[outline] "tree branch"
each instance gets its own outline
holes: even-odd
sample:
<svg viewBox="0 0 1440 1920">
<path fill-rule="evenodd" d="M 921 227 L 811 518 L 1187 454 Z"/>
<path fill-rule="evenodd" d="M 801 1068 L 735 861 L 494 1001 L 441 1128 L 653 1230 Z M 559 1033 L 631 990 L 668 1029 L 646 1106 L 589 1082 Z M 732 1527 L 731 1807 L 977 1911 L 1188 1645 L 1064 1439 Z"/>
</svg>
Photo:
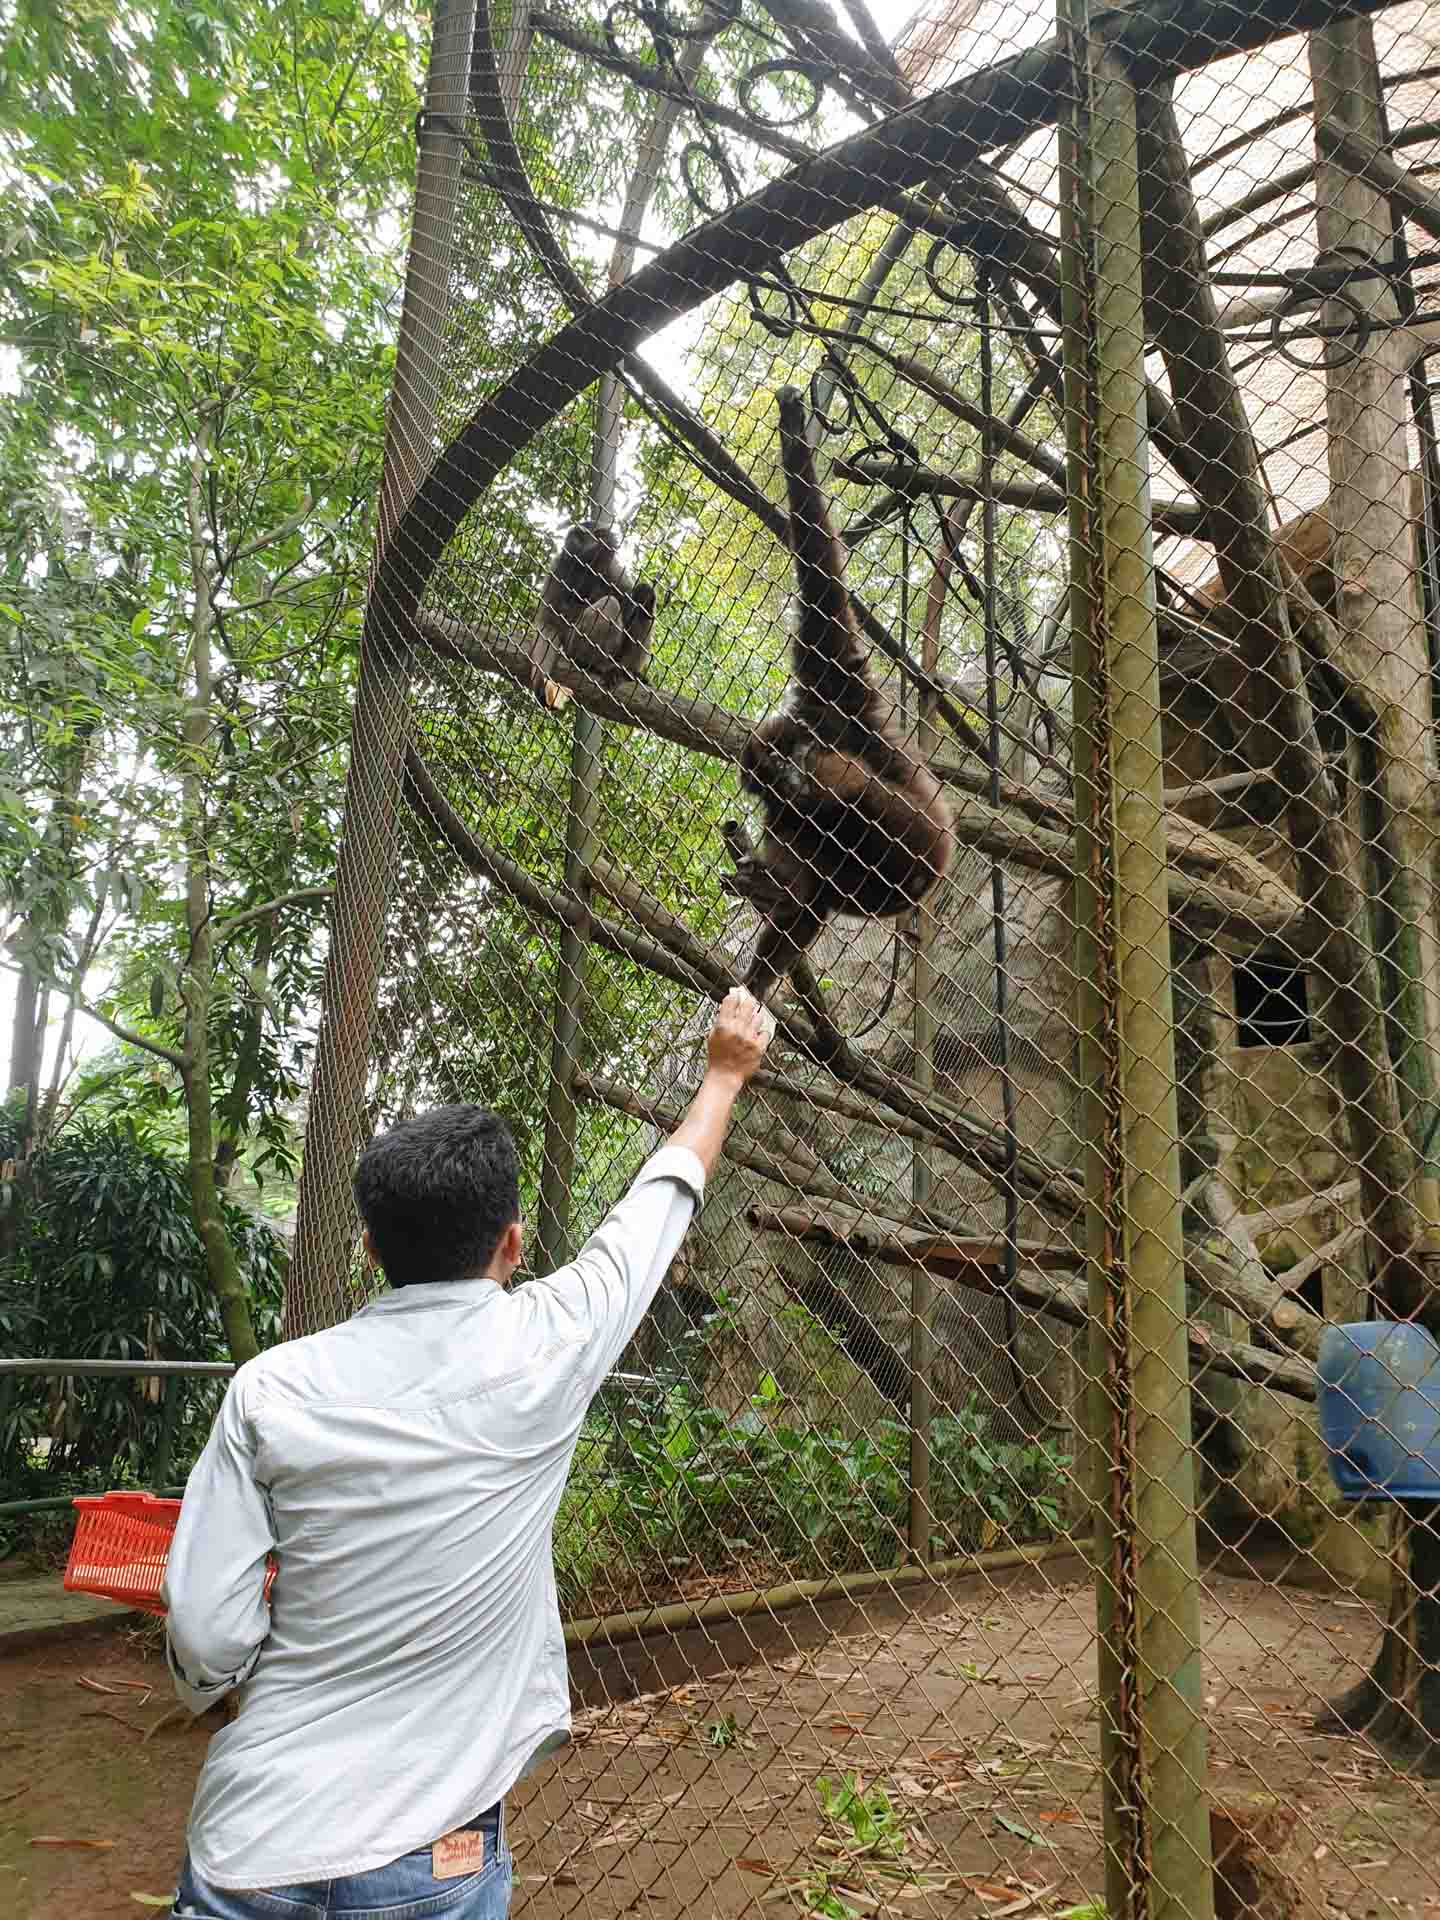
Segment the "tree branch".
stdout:
<svg viewBox="0 0 1440 1920">
<path fill-rule="evenodd" d="M 104 1013 L 77 994 L 74 1001 L 79 1010 L 106 1028 L 118 1039 L 164 1060 L 183 1074 L 188 1071 L 189 1061 L 185 1054 L 133 1031 Z"/>
<path fill-rule="evenodd" d="M 1320 939 L 1295 906 L 1281 903 L 1286 890 L 1278 878 L 1266 879 L 1273 901 L 1215 879 L 1222 859 L 1195 851 L 1190 823 L 1177 823 L 1171 835 L 1172 870 L 1169 879 L 1172 911 L 1234 948 L 1272 943 L 1293 953 L 1303 965 Z M 610 687 L 561 660 L 551 671 L 586 709 L 711 757 L 738 761 L 752 730 L 749 723 L 713 703 L 665 694 L 640 681 Z M 1070 815 L 1062 810 L 1060 828 L 1053 830 L 1010 808 L 995 809 L 974 789 L 983 782 L 947 761 L 934 769 L 952 788 L 955 833 L 962 843 L 1058 878 L 1069 879 L 1073 873 Z M 443 615 L 421 614 L 415 623 L 417 636 L 443 657 L 524 682 L 529 660 L 522 647 L 487 627 L 468 625 Z"/>
<path fill-rule="evenodd" d="M 734 969 L 729 959 L 706 948 L 677 921 L 663 931 L 658 921 L 650 937 L 618 925 L 581 903 L 572 893 L 534 881 L 516 862 L 481 843 L 450 806 L 414 748 L 407 750 L 405 787 L 413 805 L 468 869 L 492 880 L 532 910 L 582 930 L 598 944 L 710 999 L 721 1000 L 734 984 Z M 944 1151 L 992 1176 L 1008 1168 L 1008 1149 L 1001 1131 L 987 1120 L 943 1098 L 922 1092 L 846 1046 L 827 1063 L 830 1072 L 883 1106 L 926 1128 Z M 1080 1206 L 1082 1197 L 1070 1171 L 1033 1152 L 1021 1152 L 1016 1177 L 1036 1201 L 1069 1216 Z M 782 1006 L 775 1007 L 779 1030 L 787 1043 L 813 1058 L 818 1046 L 811 1022 Z"/>
<path fill-rule="evenodd" d="M 947 474 L 937 469 L 884 458 L 836 460 L 831 468 L 837 478 L 861 485 L 886 487 L 902 495 L 918 492 L 938 497 L 980 502 L 986 496 L 976 473 Z M 1063 515 L 1068 509 L 1067 495 L 1061 486 L 1046 486 L 1013 479 L 999 479 L 992 491 L 997 504 L 1026 511 Z M 1158 500 L 1151 505 L 1156 531 L 1191 536 L 1204 532 L 1206 509 L 1179 501 Z"/>
<path fill-rule="evenodd" d="M 303 497 L 301 507 L 293 514 L 274 528 L 249 540 L 233 550 L 225 563 L 224 570 L 227 574 L 232 567 L 265 549 L 281 542 L 302 527 L 313 509 L 313 502 L 308 492 Z"/>
<path fill-rule="evenodd" d="M 255 906 L 220 917 L 215 922 L 216 930 L 227 937 L 248 925 L 281 911 L 290 906 L 330 900 L 333 888 L 316 886 L 296 890 Z"/>
<path fill-rule="evenodd" d="M 1377 191 L 1386 195 L 1408 217 L 1433 238 L 1440 239 L 1440 196 L 1420 182 L 1414 173 L 1398 164 L 1380 147 L 1355 130 L 1341 128 L 1321 118 L 1316 124 L 1316 140 L 1322 153 L 1341 162 Z"/>
<path fill-rule="evenodd" d="M 707 998 L 722 999 L 732 983 L 727 977 L 722 986 L 707 969 L 702 971 L 650 939 L 608 922 L 567 891 L 551 888 L 534 880 L 514 860 L 482 844 L 446 799 L 414 747 L 407 749 L 404 780 L 407 797 L 419 816 L 455 854 L 468 871 L 493 882 L 531 911 L 586 932 L 597 944 Z"/>
</svg>

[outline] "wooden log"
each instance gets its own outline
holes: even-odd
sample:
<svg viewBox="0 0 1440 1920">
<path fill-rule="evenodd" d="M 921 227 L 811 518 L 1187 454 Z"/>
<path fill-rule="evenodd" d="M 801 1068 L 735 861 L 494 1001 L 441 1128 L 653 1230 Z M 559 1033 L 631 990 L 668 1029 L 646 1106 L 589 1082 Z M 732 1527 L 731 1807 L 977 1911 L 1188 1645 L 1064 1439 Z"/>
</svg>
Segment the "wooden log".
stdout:
<svg viewBox="0 0 1440 1920">
<path fill-rule="evenodd" d="M 1322 1191 L 1248 1213 L 1243 1216 L 1248 1230 L 1258 1237 L 1283 1229 L 1326 1209 L 1339 1210 L 1353 1204 L 1359 1195 L 1359 1181 L 1351 1178 Z"/>
<path fill-rule="evenodd" d="M 833 1176 L 803 1144 L 792 1140 L 789 1151 L 781 1154 L 758 1142 L 743 1125 L 728 1134 L 723 1152 L 727 1159 L 768 1181 L 805 1198 L 856 1212 L 860 1217 L 871 1218 L 869 1198 Z M 607 1077 L 587 1074 L 576 1076 L 577 1096 L 603 1105 L 655 1128 L 661 1135 L 672 1133 L 682 1118 L 680 1106 Z M 959 1221 L 951 1223 L 957 1236 L 964 1229 Z M 876 1212 L 874 1218 L 888 1221 L 888 1216 Z"/>
<path fill-rule="evenodd" d="M 900 461 L 874 458 L 861 460 L 843 459 L 833 462 L 832 471 L 837 478 L 854 484 L 891 487 L 899 495 L 914 493 L 979 502 L 984 492 L 973 473 L 947 474 L 941 470 Z M 1067 512 L 1067 498 L 1062 488 L 1012 479 L 1000 479 L 993 490 L 997 504 L 1019 510 L 1060 516 Z M 1207 510 L 1178 500 L 1154 502 L 1152 510 L 1157 531 L 1180 535 L 1194 535 L 1203 531 Z"/>
<path fill-rule="evenodd" d="M 1345 1099 L 1377 1257 L 1397 1311 L 1418 1307 L 1430 1291 L 1422 1253 L 1425 1224 L 1408 1194 L 1414 1159 L 1405 1137 L 1394 1076 L 1389 1067 L 1377 972 L 1368 933 L 1369 907 L 1333 779 L 1320 744 L 1292 619 L 1292 599 L 1276 558 L 1255 447 L 1220 329 L 1202 234 L 1168 82 L 1146 89 L 1139 97 L 1146 292 L 1154 332 L 1188 438 L 1204 461 L 1200 484 L 1210 499 L 1221 571 L 1228 599 L 1246 618 L 1243 645 L 1250 666 L 1250 760 L 1276 766 L 1288 795 L 1291 838 L 1304 896 L 1322 933 L 1314 959 L 1327 981 L 1330 1025 L 1336 1037 L 1336 1069 Z M 1313 644 L 1317 621 L 1329 627 L 1327 645 L 1334 654 L 1334 630 L 1315 609 L 1305 617 Z"/>
<path fill-rule="evenodd" d="M 1325 1324 L 1324 1319 L 1294 1299 L 1281 1282 L 1267 1275 L 1261 1281 L 1236 1261 L 1231 1247 L 1223 1241 L 1200 1243 L 1193 1240 L 1186 1243 L 1186 1279 L 1217 1303 L 1237 1312 L 1254 1327 L 1261 1327 L 1279 1345 L 1315 1361 Z"/>
<path fill-rule="evenodd" d="M 1432 237 L 1440 240 L 1440 196 L 1423 184 L 1413 172 L 1399 165 L 1371 138 L 1367 138 L 1361 130 L 1321 119 L 1316 126 L 1316 142 L 1324 157 L 1337 161 L 1390 200 L 1403 214 Z"/>
<path fill-rule="evenodd" d="M 1324 309 L 1330 322 L 1357 307 L 1374 323 L 1352 353 L 1325 369 L 1328 458 L 1336 656 L 1371 696 L 1378 718 L 1364 751 L 1373 757 L 1369 812 L 1380 872 L 1374 906 L 1385 1022 L 1402 1115 L 1410 1140 L 1429 1138 L 1436 1111 L 1435 1043 L 1440 1031 L 1434 866 L 1436 839 L 1427 811 L 1435 764 L 1429 690 L 1432 671 L 1415 570 L 1416 550 L 1411 517 L 1409 347 L 1394 331 L 1401 314 L 1397 287 L 1382 273 L 1356 282 L 1347 291 L 1349 306 Z M 1379 64 L 1368 22 L 1341 22 L 1313 36 L 1309 47 L 1317 142 L 1324 151 L 1326 136 L 1377 139 L 1384 120 Z M 1351 249 L 1381 261 L 1395 258 L 1394 218 L 1388 198 L 1334 159 L 1324 159 L 1317 176 L 1317 241 L 1324 256 Z M 1418 1169 L 1410 1198 L 1428 1222 L 1440 1258 L 1440 1199 L 1433 1163 Z"/>
<path fill-rule="evenodd" d="M 857 1213 L 853 1221 L 844 1214 L 804 1208 L 755 1206 L 747 1210 L 747 1219 L 758 1231 L 779 1233 L 806 1243 L 846 1250 L 861 1258 L 907 1269 L 918 1260 L 911 1232 L 872 1213 Z M 1188 1334 L 1191 1364 L 1304 1400 L 1315 1399 L 1314 1368 L 1297 1356 L 1272 1353 L 1192 1325 Z M 1088 1325 L 1088 1309 L 1081 1285 L 1023 1265 L 1006 1287 L 1001 1262 L 969 1258 L 947 1263 L 943 1262 L 937 1269 L 957 1283 L 994 1293 L 1008 1292 L 1018 1305 L 1081 1329 Z"/>
<path fill-rule="evenodd" d="M 1329 1240 L 1277 1275 L 1277 1283 L 1288 1293 L 1297 1293 L 1311 1277 L 1325 1267 L 1338 1264 L 1351 1249 L 1365 1236 L 1364 1222 L 1354 1222 L 1348 1224 Z"/>
<path fill-rule="evenodd" d="M 1197 853 L 1181 825 L 1171 835 L 1171 909 L 1233 950 L 1273 943 L 1304 966 L 1324 940 L 1323 932 L 1282 901 L 1286 891 L 1277 876 L 1266 885 L 1278 898 L 1274 903 L 1258 899 L 1213 878 L 1220 861 Z M 738 761 L 751 729 L 749 723 L 710 702 L 664 694 L 640 681 L 608 686 L 564 661 L 552 668 L 554 676 L 587 709 L 709 756 Z M 1030 869 L 1068 880 L 1074 868 L 1070 833 L 1046 830 L 1030 815 L 992 806 L 975 789 L 983 780 L 940 760 L 935 771 L 957 790 L 953 803 L 955 832 L 961 843 Z M 529 659 L 522 644 L 491 629 L 427 613 L 416 620 L 417 633 L 437 655 L 487 671 L 501 673 L 523 685 Z M 1043 802 L 1040 811 L 1066 818 L 1057 806 Z"/>
<path fill-rule="evenodd" d="M 1266 767 L 1224 775 L 1208 781 L 1197 782 L 1165 790 L 1165 803 L 1168 809 L 1175 810 L 1207 802 L 1233 799 L 1261 785 L 1273 785 L 1275 776 L 1273 768 Z"/>
</svg>

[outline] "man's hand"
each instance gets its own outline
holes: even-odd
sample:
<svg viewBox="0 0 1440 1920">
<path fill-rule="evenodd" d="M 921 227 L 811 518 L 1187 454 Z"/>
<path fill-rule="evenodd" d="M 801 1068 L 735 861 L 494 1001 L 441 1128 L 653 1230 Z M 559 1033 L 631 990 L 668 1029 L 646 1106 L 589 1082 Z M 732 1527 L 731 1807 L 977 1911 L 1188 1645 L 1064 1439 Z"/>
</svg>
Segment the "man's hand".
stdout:
<svg viewBox="0 0 1440 1920">
<path fill-rule="evenodd" d="M 686 1147 L 698 1156 L 707 1175 L 713 1170 L 720 1153 L 738 1095 L 759 1066 L 774 1029 L 773 1016 L 744 989 L 736 987 L 725 998 L 714 1015 L 707 1046 L 707 1072 L 687 1114 L 671 1138 L 672 1144 Z"/>
<path fill-rule="evenodd" d="M 707 1051 L 708 1068 L 712 1073 L 733 1079 L 743 1087 L 760 1065 L 775 1028 L 774 1016 L 744 988 L 736 987 L 731 990 L 716 1010 L 709 1035 Z"/>
</svg>

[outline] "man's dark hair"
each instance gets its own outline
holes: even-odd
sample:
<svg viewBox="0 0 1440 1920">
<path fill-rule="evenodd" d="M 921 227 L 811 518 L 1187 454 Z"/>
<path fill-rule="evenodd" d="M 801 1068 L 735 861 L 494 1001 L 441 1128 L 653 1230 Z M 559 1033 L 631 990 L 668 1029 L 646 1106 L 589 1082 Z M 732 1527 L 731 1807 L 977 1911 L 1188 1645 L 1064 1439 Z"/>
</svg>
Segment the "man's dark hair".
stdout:
<svg viewBox="0 0 1440 1920">
<path fill-rule="evenodd" d="M 394 1288 L 416 1283 L 481 1277 L 507 1227 L 520 1218 L 518 1161 L 510 1129 L 497 1114 L 475 1105 L 450 1105 L 416 1116 L 376 1139 L 361 1155 L 354 1174 L 354 1198 L 389 1284 Z"/>
</svg>

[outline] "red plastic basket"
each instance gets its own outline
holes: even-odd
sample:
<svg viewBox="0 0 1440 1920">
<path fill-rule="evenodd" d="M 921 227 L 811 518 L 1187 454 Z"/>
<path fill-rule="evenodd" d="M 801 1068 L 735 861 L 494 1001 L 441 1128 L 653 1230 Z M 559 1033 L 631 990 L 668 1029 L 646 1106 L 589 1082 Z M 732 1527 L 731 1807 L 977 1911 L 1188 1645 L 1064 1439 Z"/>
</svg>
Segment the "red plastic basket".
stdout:
<svg viewBox="0 0 1440 1920">
<path fill-rule="evenodd" d="M 77 1497 L 73 1502 L 79 1516 L 64 1575 L 65 1589 L 94 1593 L 150 1613 L 163 1614 L 165 1609 L 160 1597 L 171 1541 L 181 1508 L 180 1500 L 164 1499 L 142 1492 L 114 1491 L 101 1496 Z"/>
<path fill-rule="evenodd" d="M 144 1492 L 115 1491 L 99 1496 L 79 1496 L 72 1501 L 79 1514 L 63 1580 L 65 1589 L 93 1593 L 158 1616 L 166 1612 L 161 1593 L 171 1542 L 181 1507 L 180 1500 L 160 1498 Z M 264 1591 L 268 1601 L 277 1571 L 272 1557 L 268 1567 Z"/>
</svg>

